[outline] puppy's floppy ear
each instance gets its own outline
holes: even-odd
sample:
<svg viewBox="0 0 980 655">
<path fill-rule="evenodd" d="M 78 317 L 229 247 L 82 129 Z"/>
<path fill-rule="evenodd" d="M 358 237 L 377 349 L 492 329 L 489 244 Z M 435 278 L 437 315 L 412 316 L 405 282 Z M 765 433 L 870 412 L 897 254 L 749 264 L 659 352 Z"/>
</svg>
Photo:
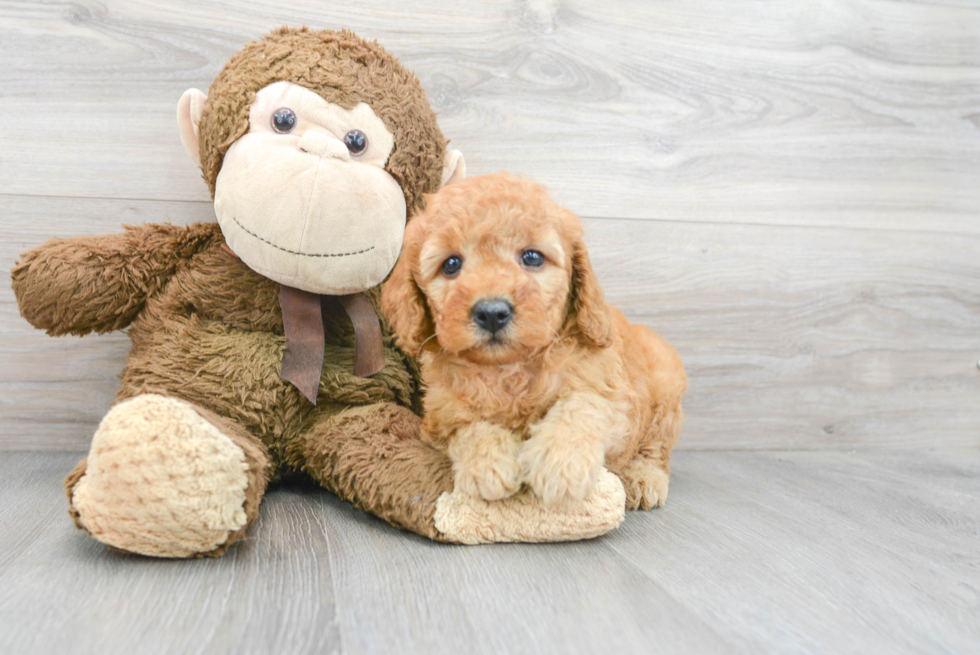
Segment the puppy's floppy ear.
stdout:
<svg viewBox="0 0 980 655">
<path fill-rule="evenodd" d="M 568 322 L 574 321 L 582 338 L 596 347 L 608 347 L 612 342 L 612 327 L 611 318 L 606 305 L 603 292 L 593 271 L 586 248 L 580 237 L 573 241 L 572 264 L 572 283 Z"/>
<path fill-rule="evenodd" d="M 417 356 L 421 345 L 434 333 L 434 326 L 426 303 L 414 277 L 414 272 L 417 268 L 423 230 L 423 222 L 419 216 L 410 221 L 406 230 L 401 255 L 388 279 L 383 286 L 381 300 L 381 307 L 395 333 L 399 345 L 408 355 Z"/>
</svg>

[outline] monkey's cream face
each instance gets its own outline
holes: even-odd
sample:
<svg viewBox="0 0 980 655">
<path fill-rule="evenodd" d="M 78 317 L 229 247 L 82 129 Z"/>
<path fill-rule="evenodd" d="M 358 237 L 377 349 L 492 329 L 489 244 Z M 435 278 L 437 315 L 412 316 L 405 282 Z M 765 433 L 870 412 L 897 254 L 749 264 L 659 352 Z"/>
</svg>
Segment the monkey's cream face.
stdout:
<svg viewBox="0 0 980 655">
<path fill-rule="evenodd" d="M 402 244 L 407 212 L 401 187 L 384 168 L 394 145 L 393 135 L 369 106 L 363 102 L 349 110 L 331 103 L 307 89 L 290 82 L 277 82 L 260 90 L 250 108 L 250 129 L 227 150 L 215 187 L 215 211 L 228 245 L 251 269 L 275 281 L 313 293 L 340 295 L 363 291 L 381 283 L 394 265 Z"/>
</svg>

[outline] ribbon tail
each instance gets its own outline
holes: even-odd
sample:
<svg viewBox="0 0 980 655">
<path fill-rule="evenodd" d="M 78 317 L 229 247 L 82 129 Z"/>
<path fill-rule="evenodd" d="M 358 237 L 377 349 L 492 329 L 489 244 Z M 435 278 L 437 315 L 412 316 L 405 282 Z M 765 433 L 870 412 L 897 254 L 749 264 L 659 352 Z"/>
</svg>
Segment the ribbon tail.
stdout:
<svg viewBox="0 0 980 655">
<path fill-rule="evenodd" d="M 280 377 L 295 386 L 305 398 L 315 405 L 324 361 L 324 330 L 321 309 L 321 300 L 319 295 L 280 284 L 280 303 L 282 311 L 286 345 L 281 367 Z"/>
<path fill-rule="evenodd" d="M 372 304 L 364 293 L 356 293 L 348 295 L 340 296 L 340 300 L 352 323 L 355 335 L 355 352 L 354 375 L 361 377 L 369 377 L 381 371 L 385 365 L 384 351 L 379 320 Z"/>
</svg>

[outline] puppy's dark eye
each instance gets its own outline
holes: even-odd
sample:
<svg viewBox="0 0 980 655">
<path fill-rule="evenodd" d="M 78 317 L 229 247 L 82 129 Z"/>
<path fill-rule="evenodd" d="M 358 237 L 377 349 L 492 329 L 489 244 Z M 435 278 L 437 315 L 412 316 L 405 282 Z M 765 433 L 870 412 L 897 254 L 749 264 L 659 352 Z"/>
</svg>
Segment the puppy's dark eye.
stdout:
<svg viewBox="0 0 980 655">
<path fill-rule="evenodd" d="M 295 128 L 297 121 L 297 116 L 291 109 L 284 107 L 276 110 L 272 117 L 272 126 L 275 131 L 284 134 L 291 132 Z"/>
<path fill-rule="evenodd" d="M 367 147 L 367 137 L 362 131 L 354 129 L 348 132 L 344 138 L 344 143 L 352 155 L 359 155 L 363 153 Z"/>
<path fill-rule="evenodd" d="M 545 258 L 543 254 L 535 250 L 524 250 L 521 256 L 521 261 L 523 265 L 529 268 L 540 268 L 545 262 Z"/>
<path fill-rule="evenodd" d="M 446 259 L 442 264 L 441 269 L 444 274 L 448 276 L 454 276 L 462 267 L 463 262 L 459 256 L 453 255 Z"/>
</svg>

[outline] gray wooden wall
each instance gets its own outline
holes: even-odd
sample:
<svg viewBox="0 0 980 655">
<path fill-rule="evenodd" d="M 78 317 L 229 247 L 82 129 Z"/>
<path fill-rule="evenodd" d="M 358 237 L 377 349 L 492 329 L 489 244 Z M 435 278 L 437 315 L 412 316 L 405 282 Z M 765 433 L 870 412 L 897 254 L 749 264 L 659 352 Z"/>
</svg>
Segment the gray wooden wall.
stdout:
<svg viewBox="0 0 980 655">
<path fill-rule="evenodd" d="M 0 260 L 9 268 L 19 253 L 51 237 L 117 231 L 122 222 L 211 220 L 207 189 L 180 144 L 174 117 L 176 100 L 187 87 L 206 88 L 225 60 L 244 43 L 281 24 L 347 28 L 380 41 L 419 74 L 454 146 L 464 151 L 472 175 L 504 169 L 525 173 L 550 187 L 558 200 L 584 216 L 592 255 L 610 300 L 670 338 L 686 360 L 691 380 L 683 445 L 689 449 L 980 446 L 980 3 L 867 0 L 606 0 L 455 2 L 386 0 L 204 3 L 81 0 L 73 3 L 0 2 Z M 0 288 L 0 448 L 83 449 L 111 399 L 128 346 L 125 335 L 51 339 L 20 320 L 8 280 Z"/>
</svg>

